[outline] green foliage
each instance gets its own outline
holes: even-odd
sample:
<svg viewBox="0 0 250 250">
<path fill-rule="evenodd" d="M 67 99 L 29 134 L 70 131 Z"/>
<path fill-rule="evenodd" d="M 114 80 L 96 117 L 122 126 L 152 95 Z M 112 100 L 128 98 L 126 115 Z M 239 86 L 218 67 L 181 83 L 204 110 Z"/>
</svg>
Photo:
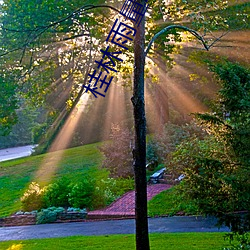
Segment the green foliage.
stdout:
<svg viewBox="0 0 250 250">
<path fill-rule="evenodd" d="M 249 167 L 250 163 L 250 147 L 249 149 L 250 137 L 250 70 L 243 67 L 238 64 L 227 62 L 227 63 L 215 65 L 211 65 L 210 68 L 219 76 L 222 87 L 219 93 L 219 98 L 220 98 L 215 115 L 199 115 L 198 118 L 201 123 L 206 123 L 210 126 L 207 128 L 208 132 L 213 134 L 220 140 L 225 140 L 226 145 L 225 145 L 228 150 L 233 150 L 235 155 L 234 162 L 238 162 L 245 167 Z"/>
<path fill-rule="evenodd" d="M 184 140 L 190 137 L 194 134 L 196 134 L 201 138 L 203 137 L 205 133 L 199 127 L 192 122 L 190 124 L 180 125 L 176 125 L 171 123 L 167 123 L 164 128 L 161 132 L 155 134 L 152 139 L 150 139 L 147 145 L 147 158 L 148 162 L 157 162 L 158 164 L 163 163 L 164 163 L 167 157 L 171 152 L 175 151 L 176 147 Z"/>
<path fill-rule="evenodd" d="M 16 110 L 18 106 L 17 96 L 15 92 L 17 88 L 15 84 L 9 79 L 7 79 L 1 75 L 0 80 L 0 98 L 1 102 L 0 103 L 0 136 L 6 135 L 10 133 L 12 127 L 17 121 L 17 117 Z M 3 74 L 2 71 L 1 74 Z"/>
<path fill-rule="evenodd" d="M 33 138 L 33 129 L 39 121 L 43 120 L 43 109 L 37 109 L 28 105 L 23 101 L 25 100 L 19 100 L 20 105 L 20 109 L 16 110 L 17 118 L 17 123 L 12 126 L 11 131 L 8 135 L 2 136 L 0 136 L 0 148 L 14 147 L 16 146 L 29 145 L 34 143 Z"/>
<path fill-rule="evenodd" d="M 7 216 L 17 211 L 21 210 L 21 204 L 20 197 L 22 197 L 28 186 L 33 181 L 37 182 L 40 180 L 34 177 L 42 164 L 48 155 L 44 153 L 43 155 L 35 156 L 3 162 L 1 162 L 0 175 L 0 217 Z M 99 165 L 101 164 L 102 156 L 97 148 L 101 143 L 96 144 L 91 144 L 80 147 L 69 149 L 64 151 L 63 157 L 59 163 L 57 170 L 51 177 L 54 180 L 64 177 L 70 180 L 71 182 L 76 183 L 81 180 L 83 176 L 87 174 L 99 179 L 99 178 L 103 178 L 107 175 L 105 170 L 100 170 Z M 57 157 L 57 152 L 52 152 L 48 157 Z M 48 183 L 52 180 L 51 179 L 44 180 Z"/>
<path fill-rule="evenodd" d="M 102 164 L 102 168 L 108 169 L 110 173 L 110 177 L 119 178 L 127 178 L 133 176 L 133 159 L 131 146 L 132 144 L 132 136 L 128 129 L 124 129 L 117 125 L 113 124 L 111 128 L 111 142 L 107 143 L 98 149 L 103 153 L 105 157 Z"/>
<path fill-rule="evenodd" d="M 75 183 L 66 178 L 61 178 L 55 182 L 45 187 L 44 198 L 43 196 L 45 207 L 55 206 L 57 207 L 61 206 L 62 207 L 67 207 L 71 206 L 79 208 L 90 208 L 93 206 L 92 203 L 92 198 L 94 190 L 94 181 L 90 181 L 87 179 L 79 181 Z"/>
<path fill-rule="evenodd" d="M 224 25 L 224 29 L 237 30 L 246 29 L 246 30 L 250 28 L 250 24 L 249 20 L 250 16 L 249 14 L 250 10 L 250 5 L 249 1 L 244 3 L 238 3 L 227 7 L 224 11 L 218 10 L 216 10 L 210 13 L 211 18 L 212 17 L 216 15 L 219 15 L 226 21 Z"/>
<path fill-rule="evenodd" d="M 45 187 L 44 198 L 43 196 L 45 207 L 49 207 L 53 206 L 60 207 L 65 207 L 69 206 L 69 200 L 68 202 L 69 197 L 68 197 L 71 190 L 71 185 L 70 181 L 67 178 L 63 177 L 65 178 L 61 178 L 53 183 L 48 185 L 49 186 Z"/>
<path fill-rule="evenodd" d="M 89 208 L 93 206 L 92 202 L 92 198 L 94 190 L 94 185 L 93 181 L 89 181 L 88 179 L 85 179 L 80 182 L 73 185 L 72 184 L 72 188 L 69 194 L 67 195 L 69 196 L 68 200 L 70 205 L 74 207 L 81 208 Z"/>
<path fill-rule="evenodd" d="M 134 189 L 134 180 L 131 178 L 116 178 L 118 179 L 110 178 L 103 178 L 101 179 L 96 181 L 95 185 L 95 189 L 93 197 L 93 204 L 95 209 L 99 208 L 104 207 L 110 204 L 122 195 L 127 192 Z"/>
<path fill-rule="evenodd" d="M 180 23 L 186 26 L 191 27 L 197 31 L 207 33 L 207 34 L 211 31 L 246 28 L 249 17 L 249 5 L 238 3 L 232 4 L 231 2 L 218 0 L 214 1 L 198 0 L 200 1 L 186 1 L 180 0 L 168 2 L 161 0 L 163 1 L 151 1 L 150 4 L 152 10 L 147 21 L 146 30 L 147 28 L 146 37 L 147 42 L 155 34 L 164 28 L 175 23 Z M 183 38 L 178 30 L 173 29 L 160 37 L 155 42 L 154 51 L 158 52 L 168 65 L 172 64 L 173 59 L 170 55 L 175 53 L 178 48 L 178 44 L 171 42 L 173 41 L 178 42 L 183 40 Z"/>
<path fill-rule="evenodd" d="M 64 0 L 56 1 L 48 1 L 42 0 L 38 2 L 5 0 L 0 6 L 2 14 L 0 18 L 2 23 L 0 49 L 2 67 L 14 72 L 17 84 L 22 83 L 26 88 L 20 88 L 20 95 L 37 106 L 52 98 L 62 97 L 59 90 L 63 88 L 65 103 L 68 99 L 72 103 L 77 97 L 79 88 L 83 83 L 84 77 L 93 64 L 92 56 L 99 56 L 99 46 L 103 41 L 103 35 L 110 30 L 115 13 L 107 8 L 100 8 L 84 11 L 82 7 L 92 5 L 105 4 L 104 0 L 95 1 L 91 0 L 83 2 L 78 0 L 70 2 Z M 147 21 L 147 40 L 164 27 L 184 20 L 187 25 L 192 25 L 196 28 L 208 32 L 212 29 L 216 30 L 230 26 L 227 21 L 231 16 L 239 22 L 244 19 L 247 24 L 247 5 L 227 11 L 228 7 L 227 1 L 184 1 L 180 0 L 168 2 L 152 0 L 150 4 Z M 176 52 L 178 46 L 175 42 L 183 40 L 179 32 L 173 29 L 171 32 L 161 37 L 156 41 L 154 50 L 158 52 L 166 59 L 166 63 L 171 65 L 172 59 L 171 54 Z M 134 57 L 130 54 L 133 46 L 126 54 L 130 65 Z M 131 76 L 131 69 L 124 70 L 124 75 Z M 117 5 L 122 6 L 122 1 L 118 1 Z"/>
<path fill-rule="evenodd" d="M 46 132 L 47 126 L 49 126 L 45 123 L 41 123 L 43 124 L 40 124 L 36 126 L 32 129 L 33 138 L 33 142 L 36 144 L 39 143 L 42 137 Z"/>
<path fill-rule="evenodd" d="M 234 231 L 239 232 L 243 232 L 249 229 L 250 191 L 249 168 L 250 164 L 249 138 L 250 140 L 250 115 L 249 117 L 250 105 L 249 99 L 250 93 L 250 77 L 249 70 L 237 64 L 226 62 L 222 64 L 210 65 L 210 68 L 218 75 L 222 88 L 219 93 L 219 96 L 215 112 L 211 114 L 197 114 L 196 116 L 199 123 L 210 135 L 201 140 L 195 137 L 182 143 L 172 155 L 169 162 L 169 169 L 177 175 L 181 173 L 185 175 L 180 191 L 186 194 L 186 198 L 195 201 L 201 211 L 207 214 L 211 214 L 216 216 Z M 243 218 L 237 211 L 245 211 L 246 215 Z"/>
<path fill-rule="evenodd" d="M 49 128 L 53 127 L 53 124 L 58 116 L 58 112 L 57 112 L 53 109 L 54 110 L 47 111 L 45 115 L 44 114 L 44 119 L 34 125 L 32 129 L 32 140 L 34 144 L 43 144 L 41 143 L 45 140 L 47 141 L 50 139 L 47 130 L 48 132 Z M 50 142 L 49 147 L 51 144 Z M 45 122 L 40 122 L 43 121 Z M 39 146 L 40 148 L 40 145 Z"/>
<path fill-rule="evenodd" d="M 225 239 L 228 239 L 230 243 L 230 245 L 232 246 L 223 248 L 223 250 L 250 250 L 250 245 L 249 234 L 245 233 L 244 234 L 234 233 L 228 233 L 227 235 L 226 233 Z M 236 240 L 236 244 L 235 242 Z"/>
<path fill-rule="evenodd" d="M 243 209 L 243 208 L 239 201 L 237 193 L 233 190 L 232 185 L 235 180 L 235 178 L 231 168 L 226 169 L 222 162 L 223 158 L 226 162 L 226 156 L 223 151 L 223 146 L 212 137 L 206 137 L 203 141 L 196 138 L 190 140 L 182 143 L 178 148 L 177 151 L 172 154 L 172 157 L 168 167 L 175 178 L 181 174 L 186 174 L 182 184 L 178 189 L 180 193 L 185 193 L 187 197 L 195 202 L 201 210 L 209 214 L 226 212 Z"/>
<path fill-rule="evenodd" d="M 55 222 L 57 218 L 58 214 L 64 212 L 64 208 L 60 207 L 48 207 L 47 209 L 43 209 L 39 212 L 37 213 L 36 224 L 43 224 Z"/>
<path fill-rule="evenodd" d="M 22 205 L 22 209 L 25 211 L 29 211 L 38 210 L 43 206 L 43 199 L 44 189 L 41 188 L 38 183 L 34 182 L 32 182 L 29 186 L 28 190 L 27 190 L 21 198 Z"/>
<path fill-rule="evenodd" d="M 67 212 L 76 212 L 87 213 L 86 209 L 85 208 L 83 209 L 72 207 L 68 207 L 67 210 Z"/>
<path fill-rule="evenodd" d="M 116 179 L 110 178 L 104 178 L 106 179 L 101 179 L 96 182 L 96 184 L 93 197 L 93 204 L 95 209 L 101 208 L 112 203 L 117 197 L 114 193 L 113 190 L 115 187 L 116 183 Z"/>
<path fill-rule="evenodd" d="M 100 48 L 93 44 L 92 37 L 95 36 L 97 44 L 104 30 L 98 23 L 103 21 L 103 17 L 108 13 L 107 9 L 103 10 L 99 9 L 98 13 L 95 17 L 92 15 L 98 11 L 92 9 L 92 13 L 86 12 L 82 13 L 82 1 L 69 2 L 64 0 L 56 1 L 47 1 L 43 0 L 38 2 L 22 1 L 13 1 L 7 0 L 0 5 L 1 13 L 0 19 L 2 25 L 0 47 L 0 61 L 3 66 L 17 71 L 15 75 L 18 80 L 17 84 L 22 83 L 26 88 L 20 88 L 20 94 L 30 102 L 37 106 L 43 104 L 51 93 L 60 94 L 59 90 L 63 89 L 65 98 L 64 103 L 69 99 L 75 100 L 77 90 L 82 83 L 87 68 L 91 64 L 88 51 L 95 52 Z M 84 5 L 94 4 L 93 1 L 89 0 L 84 2 Z M 94 2 L 99 5 L 105 1 L 99 0 Z M 52 84 L 57 81 L 56 86 Z M 67 49 L 63 49 L 66 45 Z M 77 39 L 80 43 L 76 42 Z"/>
<path fill-rule="evenodd" d="M 37 183 L 30 184 L 30 188 L 25 193 L 22 198 L 23 206 L 24 211 L 40 210 L 41 208 L 56 207 L 67 207 L 71 206 L 79 209 L 83 208 L 94 209 L 104 207 L 108 205 L 125 193 L 129 191 L 134 189 L 134 180 L 130 178 L 124 179 L 120 178 L 118 179 L 108 178 L 100 175 L 99 178 L 91 176 L 84 174 L 84 180 L 81 179 L 75 182 L 63 177 L 50 184 L 42 189 L 40 187 Z"/>
<path fill-rule="evenodd" d="M 149 141 L 147 143 L 146 153 L 147 165 L 147 170 L 152 171 L 156 170 L 155 169 L 158 165 L 159 161 L 159 157 L 157 153 L 157 141 L 156 143 L 153 139 L 149 139 Z"/>
</svg>

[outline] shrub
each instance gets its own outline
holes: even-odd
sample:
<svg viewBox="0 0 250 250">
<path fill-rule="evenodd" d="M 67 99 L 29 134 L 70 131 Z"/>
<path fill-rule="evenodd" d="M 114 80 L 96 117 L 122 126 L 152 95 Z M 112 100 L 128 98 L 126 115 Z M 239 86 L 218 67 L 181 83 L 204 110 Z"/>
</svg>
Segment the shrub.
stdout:
<svg viewBox="0 0 250 250">
<path fill-rule="evenodd" d="M 92 200 L 92 196 L 94 192 L 94 187 L 93 182 L 86 179 L 72 186 L 72 190 L 70 191 L 68 200 L 70 205 L 74 207 L 80 208 L 91 207 Z"/>
<path fill-rule="evenodd" d="M 227 235 L 226 233 L 225 239 L 228 239 L 230 243 L 231 246 L 229 247 L 223 248 L 223 250 L 250 250 L 250 241 L 247 233 L 242 234 L 236 233 L 228 233 Z M 236 239 L 237 243 L 235 244 L 234 240 L 235 241 Z"/>
<path fill-rule="evenodd" d="M 39 212 L 38 212 L 36 220 L 36 224 L 43 224 L 55 222 L 57 219 L 58 214 L 64 212 L 64 208 L 60 207 L 50 207 L 46 209 L 43 209 Z"/>
<path fill-rule="evenodd" d="M 211 135 L 203 140 L 201 140 L 194 138 L 192 140 L 186 141 L 179 146 L 177 151 L 172 154 L 172 158 L 169 161 L 168 169 L 172 172 L 173 176 L 176 177 L 181 174 L 185 175 L 182 184 L 179 188 L 180 193 L 185 193 L 186 198 L 195 201 L 201 211 L 207 214 L 215 215 L 222 212 L 226 213 L 237 210 L 244 210 L 244 204 L 240 203 L 239 196 L 232 187 L 237 184 L 237 180 L 232 169 L 227 165 L 228 155 L 224 154 L 223 149 L 223 145 L 213 137 Z"/>
<path fill-rule="evenodd" d="M 49 185 L 45 188 L 44 199 L 44 201 L 45 207 L 49 207 L 53 206 L 60 207 L 68 207 L 69 205 L 68 197 L 71 189 L 69 180 L 65 178 L 62 178 L 57 181 Z"/>
<path fill-rule="evenodd" d="M 43 206 L 43 195 L 45 190 L 39 186 L 39 184 L 35 182 L 32 182 L 29 186 L 28 190 L 27 190 L 21 198 L 22 205 L 22 209 L 25 211 L 29 211 L 38 210 L 42 208 Z"/>
<path fill-rule="evenodd" d="M 156 170 L 155 169 L 158 165 L 159 161 L 159 157 L 157 151 L 157 142 L 152 139 L 147 143 L 146 153 L 147 163 L 147 170 L 152 171 Z"/>
<path fill-rule="evenodd" d="M 116 180 L 113 178 L 105 178 L 107 179 L 102 179 L 97 181 L 95 187 L 93 195 L 93 204 L 95 209 L 103 207 L 110 204 L 111 203 L 116 199 L 116 197 L 113 193 L 112 191 L 114 187 L 116 184 Z"/>
<path fill-rule="evenodd" d="M 134 189 L 134 180 L 131 178 L 121 178 L 117 179 L 111 178 L 105 178 L 107 179 L 102 179 L 97 181 L 93 196 L 93 202 L 94 208 L 100 208 L 106 206 L 110 204 L 122 195 L 127 192 Z"/>
<path fill-rule="evenodd" d="M 67 210 L 68 214 L 70 212 L 76 212 L 83 213 L 87 213 L 87 211 L 84 207 L 83 209 L 78 208 L 71 207 L 67 208 Z"/>
</svg>

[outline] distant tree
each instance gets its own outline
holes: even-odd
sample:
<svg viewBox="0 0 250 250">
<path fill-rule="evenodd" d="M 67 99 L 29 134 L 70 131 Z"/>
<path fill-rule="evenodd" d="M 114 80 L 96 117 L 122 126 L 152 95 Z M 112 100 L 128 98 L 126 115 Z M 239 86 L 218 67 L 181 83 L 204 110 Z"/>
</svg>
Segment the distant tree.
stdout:
<svg viewBox="0 0 250 250">
<path fill-rule="evenodd" d="M 122 128 L 117 124 L 113 124 L 111 128 L 111 133 L 110 137 L 111 141 L 106 143 L 98 149 L 104 154 L 104 159 L 101 167 L 108 169 L 110 173 L 110 177 L 117 178 L 126 178 L 134 176 L 133 165 L 133 158 L 131 149 L 132 145 L 132 136 L 130 132 L 127 128 Z"/>
<path fill-rule="evenodd" d="M 16 89 L 17 87 L 11 80 L 7 79 L 2 75 L 0 78 L 0 136 L 8 135 L 11 131 L 12 126 L 17 122 L 17 115 L 16 110 L 18 107 L 18 102 L 16 93 Z"/>
<path fill-rule="evenodd" d="M 214 215 L 233 230 L 241 233 L 249 229 L 250 221 L 250 181 L 249 177 L 250 165 L 250 151 L 249 147 L 250 141 L 250 71 L 240 65 L 228 62 L 210 65 L 211 70 L 215 72 L 221 85 L 215 111 L 214 113 L 198 114 L 196 116 L 198 122 L 210 135 L 201 140 L 196 137 L 190 140 L 183 142 L 177 150 L 172 155 L 169 166 L 176 175 L 181 173 L 186 175 L 182 182 L 181 189 L 187 197 L 195 201 L 202 212 L 206 214 Z"/>
</svg>

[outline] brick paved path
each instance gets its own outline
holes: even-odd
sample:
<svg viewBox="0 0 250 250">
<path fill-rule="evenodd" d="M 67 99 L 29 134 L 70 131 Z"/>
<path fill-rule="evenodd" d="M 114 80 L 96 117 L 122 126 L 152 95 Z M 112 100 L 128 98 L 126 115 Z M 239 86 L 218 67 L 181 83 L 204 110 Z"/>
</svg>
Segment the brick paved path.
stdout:
<svg viewBox="0 0 250 250">
<path fill-rule="evenodd" d="M 121 218 L 133 218 L 135 215 L 135 191 L 130 191 L 111 204 L 110 206 L 101 210 L 92 211 L 88 213 L 88 218 L 90 219 Z M 149 185 L 147 189 L 147 197 L 148 201 L 150 200 L 156 195 L 165 190 L 170 188 L 171 186 L 172 185 L 164 184 L 157 184 L 153 185 Z"/>
</svg>

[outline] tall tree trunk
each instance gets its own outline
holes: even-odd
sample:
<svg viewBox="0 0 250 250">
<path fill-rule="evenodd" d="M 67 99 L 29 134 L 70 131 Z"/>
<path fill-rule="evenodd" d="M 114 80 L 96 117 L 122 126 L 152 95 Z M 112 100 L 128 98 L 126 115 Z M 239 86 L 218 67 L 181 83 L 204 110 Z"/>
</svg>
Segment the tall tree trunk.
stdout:
<svg viewBox="0 0 250 250">
<path fill-rule="evenodd" d="M 147 192 L 146 169 L 146 120 L 145 113 L 144 90 L 144 78 L 145 56 L 144 50 L 145 36 L 145 22 L 144 17 L 140 25 L 137 29 L 137 32 L 134 41 L 134 79 L 133 94 L 132 101 L 134 109 L 135 142 L 135 146 L 133 150 L 134 165 L 135 181 L 135 200 L 136 230 L 136 250 L 149 250 L 148 224 L 147 213 Z M 145 5 L 145 0 L 137 1 Z"/>
</svg>

